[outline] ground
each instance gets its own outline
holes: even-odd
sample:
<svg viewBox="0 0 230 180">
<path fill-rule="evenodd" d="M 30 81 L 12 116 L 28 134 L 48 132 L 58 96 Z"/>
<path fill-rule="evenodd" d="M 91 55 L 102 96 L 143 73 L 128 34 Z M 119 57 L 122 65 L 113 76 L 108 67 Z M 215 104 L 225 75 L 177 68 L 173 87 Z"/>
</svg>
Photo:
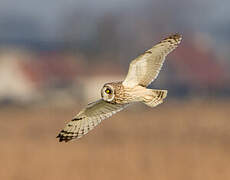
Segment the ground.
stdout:
<svg viewBox="0 0 230 180">
<path fill-rule="evenodd" d="M 30 108 L 20 107 L 2 107 L 0 110 L 0 124 L 1 126 L 0 137 L 1 146 L 0 151 L 0 179 L 9 180 L 53 180 L 74 179 L 85 180 L 92 179 L 96 180 L 107 179 L 113 180 L 122 179 L 131 180 L 148 179 L 177 180 L 230 179 L 230 158 L 229 154 L 230 150 L 230 100 L 202 100 L 204 101 L 191 100 L 177 101 L 168 99 L 164 104 L 152 109 L 146 106 L 134 106 L 113 116 L 113 117 L 105 121 L 86 136 L 79 140 L 68 143 L 59 143 L 55 137 L 64 125 L 81 107 L 75 106 L 64 108 L 49 106 L 41 108 L 35 107 Z"/>
</svg>

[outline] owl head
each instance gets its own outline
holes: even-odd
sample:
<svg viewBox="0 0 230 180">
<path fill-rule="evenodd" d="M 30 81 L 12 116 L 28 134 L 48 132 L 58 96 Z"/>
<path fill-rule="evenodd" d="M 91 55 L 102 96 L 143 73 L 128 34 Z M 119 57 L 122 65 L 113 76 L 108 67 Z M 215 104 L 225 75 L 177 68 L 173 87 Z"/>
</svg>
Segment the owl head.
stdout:
<svg viewBox="0 0 230 180">
<path fill-rule="evenodd" d="M 104 101 L 111 102 L 114 100 L 115 96 L 115 88 L 110 84 L 105 84 L 102 89 L 101 91 L 101 95 Z"/>
</svg>

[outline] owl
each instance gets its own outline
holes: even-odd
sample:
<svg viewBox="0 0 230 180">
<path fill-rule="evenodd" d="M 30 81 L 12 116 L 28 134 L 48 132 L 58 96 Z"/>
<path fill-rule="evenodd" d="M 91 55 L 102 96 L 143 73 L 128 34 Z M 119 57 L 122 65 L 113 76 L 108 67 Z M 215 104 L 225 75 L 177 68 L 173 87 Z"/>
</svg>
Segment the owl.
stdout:
<svg viewBox="0 0 230 180">
<path fill-rule="evenodd" d="M 105 83 L 101 90 L 101 99 L 95 102 L 89 104 L 74 117 L 71 121 L 67 123 L 63 130 L 61 130 L 57 137 L 61 141 L 67 142 L 74 139 L 80 138 L 91 130 L 96 126 L 103 120 L 107 118 L 120 111 L 129 105 L 136 102 L 141 102 L 145 104 L 150 107 L 155 107 L 163 102 L 167 95 L 167 90 L 162 90 L 152 89 L 146 88 L 152 81 L 156 79 L 167 55 L 176 48 L 181 41 L 182 37 L 178 34 L 174 34 L 164 39 L 150 49 L 145 52 L 130 63 L 129 70 L 127 75 L 124 81 L 118 82 Z"/>
</svg>

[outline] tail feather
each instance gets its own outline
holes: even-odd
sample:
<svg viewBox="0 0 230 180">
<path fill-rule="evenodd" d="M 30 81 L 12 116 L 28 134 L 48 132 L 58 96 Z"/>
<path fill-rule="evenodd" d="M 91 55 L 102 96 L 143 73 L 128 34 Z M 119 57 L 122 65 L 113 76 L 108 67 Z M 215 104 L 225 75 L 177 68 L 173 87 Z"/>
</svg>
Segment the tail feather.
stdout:
<svg viewBox="0 0 230 180">
<path fill-rule="evenodd" d="M 167 90 L 157 90 L 153 89 L 152 91 L 152 95 L 150 97 L 152 98 L 148 98 L 142 102 L 146 103 L 145 104 L 151 107 L 155 107 L 160 104 L 163 103 L 163 99 L 165 99 L 167 95 Z"/>
</svg>

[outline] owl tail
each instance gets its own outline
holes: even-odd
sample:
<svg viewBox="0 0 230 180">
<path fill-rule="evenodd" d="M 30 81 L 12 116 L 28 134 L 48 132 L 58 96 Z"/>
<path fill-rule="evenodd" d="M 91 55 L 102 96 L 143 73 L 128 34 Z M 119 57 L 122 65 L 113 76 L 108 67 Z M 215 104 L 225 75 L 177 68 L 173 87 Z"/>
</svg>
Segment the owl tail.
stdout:
<svg viewBox="0 0 230 180">
<path fill-rule="evenodd" d="M 162 90 L 150 89 L 152 90 L 148 89 L 151 90 L 148 92 L 152 93 L 148 95 L 144 98 L 143 103 L 144 103 L 150 107 L 155 107 L 160 104 L 163 103 L 163 99 L 165 99 L 167 95 L 167 90 Z"/>
</svg>

